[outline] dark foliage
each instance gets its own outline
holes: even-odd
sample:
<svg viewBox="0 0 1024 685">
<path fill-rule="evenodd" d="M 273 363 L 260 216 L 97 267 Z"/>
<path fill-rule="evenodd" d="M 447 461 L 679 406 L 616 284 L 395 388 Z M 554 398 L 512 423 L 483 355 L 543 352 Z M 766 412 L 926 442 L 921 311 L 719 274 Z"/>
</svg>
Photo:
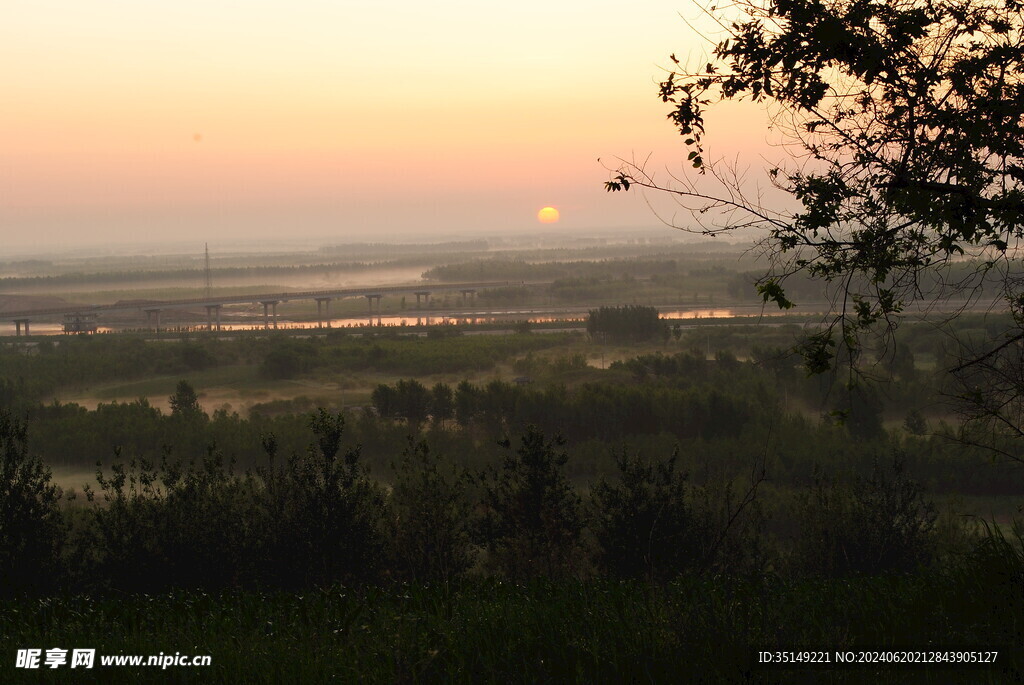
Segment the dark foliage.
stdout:
<svg viewBox="0 0 1024 685">
<path fill-rule="evenodd" d="M 803 496 L 797 518 L 802 527 L 795 551 L 795 562 L 802 572 L 832 577 L 840 577 L 858 574 L 910 573 L 933 559 L 936 513 L 933 505 L 923 497 L 920 485 L 906 476 L 901 456 L 897 454 L 887 469 L 877 463 L 869 476 L 856 478 L 851 486 L 843 487 L 818 476 L 811 491 Z"/>
<path fill-rule="evenodd" d="M 186 417 L 195 417 L 202 413 L 197 394 L 191 384 L 183 380 L 177 384 L 175 393 L 169 399 L 169 404 L 171 409 L 172 415 Z"/>
<path fill-rule="evenodd" d="M 592 337 L 614 341 L 633 342 L 664 338 L 667 324 L 660 319 L 657 308 L 637 305 L 628 305 L 613 307 L 604 307 L 588 312 L 587 331 Z"/>
<path fill-rule="evenodd" d="M 565 476 L 564 467 L 568 456 L 560 449 L 564 443 L 560 438 L 550 442 L 540 431 L 530 427 L 522 437 L 518 449 L 513 453 L 511 443 L 504 444 L 508 452 L 500 471 L 491 473 L 485 482 L 484 517 L 481 527 L 481 542 L 488 554 L 487 563 L 501 574 L 513 580 L 521 580 L 537 576 L 556 577 L 569 575 L 578 570 L 581 551 L 579 545 L 582 528 L 579 500 Z"/>
<path fill-rule="evenodd" d="M 455 414 L 455 406 L 454 393 L 451 387 L 444 383 L 439 382 L 432 387 L 430 393 L 429 408 L 429 412 L 435 424 L 444 425 L 445 422 L 451 420 Z"/>
<path fill-rule="evenodd" d="M 251 543 L 254 498 L 250 480 L 236 476 L 213 447 L 208 454 L 199 464 L 164 458 L 159 465 L 137 457 L 122 462 L 119 451 L 108 470 L 97 470 L 98 493 L 87 489 L 88 500 L 95 503 L 77 534 L 73 556 L 77 582 L 87 587 L 136 591 L 161 590 L 169 588 L 226 587 L 254 578 L 247 566 L 253 559 L 246 547 Z"/>
<path fill-rule="evenodd" d="M 448 465 L 424 443 L 410 440 L 402 461 L 395 469 L 395 479 L 390 498 L 392 522 L 391 552 L 393 573 L 396 577 L 419 582 L 439 581 L 446 583 L 460 579 L 471 566 L 475 555 L 471 543 L 471 534 L 473 507 L 469 494 L 469 476 L 467 472 Z"/>
<path fill-rule="evenodd" d="M 275 341 L 265 355 L 260 367 L 262 374 L 271 379 L 289 379 L 309 370 L 317 364 L 318 351 L 316 347 L 286 338 Z"/>
<path fill-rule="evenodd" d="M 58 569 L 57 560 L 64 537 L 63 519 L 57 505 L 62 491 L 50 482 L 50 471 L 39 458 L 30 456 L 28 452 L 25 423 L 0 408 L 0 595 L 46 589 L 54 582 L 54 575 Z"/>
<path fill-rule="evenodd" d="M 692 488 L 686 474 L 678 471 L 676 454 L 661 462 L 650 462 L 622 453 L 616 459 L 619 472 L 618 482 L 600 481 L 593 489 L 591 495 L 592 526 L 598 549 L 598 568 L 612 576 L 623 578 L 643 578 L 662 581 L 672 578 L 685 570 L 704 567 L 711 540 L 708 520 L 695 508 Z"/>
<path fill-rule="evenodd" d="M 213 446 L 200 464 L 165 458 L 158 464 L 138 457 L 122 462 L 119 451 L 108 471 L 98 471 L 99 492 L 86 491 L 95 503 L 78 534 L 72 560 L 81 571 L 78 582 L 91 586 L 140 591 L 173 587 L 214 588 L 239 585 L 306 586 L 337 581 L 365 581 L 377 577 L 384 563 L 385 529 L 384 496 L 379 486 L 369 480 L 360 467 L 358 447 L 340 456 L 344 419 L 321 410 L 309 420 L 316 442 L 304 455 L 292 454 L 283 465 L 276 462 L 276 440 L 269 436 L 264 440 L 271 464 L 252 473 L 237 476 Z"/>
<path fill-rule="evenodd" d="M 316 441 L 303 456 L 293 454 L 283 465 L 276 464 L 276 441 L 269 435 L 265 440 L 265 448 L 270 458 L 269 467 L 257 470 L 260 486 L 260 502 L 266 530 L 262 540 L 261 557 L 265 560 L 268 579 L 275 585 L 307 585 L 338 581 L 364 581 L 376 577 L 383 565 L 385 524 L 384 494 L 380 487 L 370 480 L 360 464 L 358 446 L 341 453 L 345 421 L 340 414 L 332 415 L 321 409 L 309 419 Z"/>
</svg>

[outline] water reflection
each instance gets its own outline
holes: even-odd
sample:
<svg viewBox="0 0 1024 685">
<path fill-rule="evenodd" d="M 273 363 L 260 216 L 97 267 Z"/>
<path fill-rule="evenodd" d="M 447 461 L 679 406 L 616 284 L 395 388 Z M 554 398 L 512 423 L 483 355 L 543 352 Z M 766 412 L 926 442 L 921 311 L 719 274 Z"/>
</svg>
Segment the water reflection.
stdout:
<svg viewBox="0 0 1024 685">
<path fill-rule="evenodd" d="M 677 311 L 661 312 L 660 317 L 663 319 L 692 319 L 715 318 L 732 318 L 738 316 L 755 316 L 760 314 L 736 314 L 733 309 L 700 309 L 696 310 L 681 310 Z"/>
<path fill-rule="evenodd" d="M 568 311 L 556 312 L 540 309 L 519 309 L 515 310 L 439 313 L 427 315 L 424 311 L 416 314 L 368 315 L 325 319 L 322 323 L 317 321 L 293 321 L 280 317 L 269 321 L 269 329 L 358 329 L 372 327 L 406 327 L 448 325 L 504 324 L 511 326 L 524 321 L 534 324 L 561 322 L 577 325 L 587 320 L 587 311 Z M 759 306 L 736 306 L 725 308 L 675 309 L 661 311 L 660 318 L 668 320 L 720 319 L 783 316 L 785 312 L 763 309 Z M 268 328 L 261 316 L 244 315 L 245 321 L 237 321 L 238 316 L 226 311 L 219 327 L 215 323 L 213 328 L 222 331 L 260 331 Z M 160 332 L 173 333 L 203 332 L 209 329 L 205 321 L 186 324 L 161 325 Z M 31 322 L 31 335 L 58 335 L 64 332 L 61 322 Z M 152 331 L 151 326 L 140 323 L 116 327 L 100 326 L 96 332 L 100 334 L 118 331 Z M 13 322 L 0 320 L 0 336 L 14 336 L 17 328 Z"/>
<path fill-rule="evenodd" d="M 64 333 L 63 324 L 55 322 L 41 322 L 31 321 L 29 328 L 29 334 L 33 336 L 40 335 L 60 335 Z M 17 327 L 13 322 L 7 321 L 0 321 L 0 336 L 16 336 L 17 332 Z M 104 326 L 98 326 L 96 333 L 110 333 L 121 329 Z M 24 334 L 24 327 L 21 332 Z"/>
</svg>

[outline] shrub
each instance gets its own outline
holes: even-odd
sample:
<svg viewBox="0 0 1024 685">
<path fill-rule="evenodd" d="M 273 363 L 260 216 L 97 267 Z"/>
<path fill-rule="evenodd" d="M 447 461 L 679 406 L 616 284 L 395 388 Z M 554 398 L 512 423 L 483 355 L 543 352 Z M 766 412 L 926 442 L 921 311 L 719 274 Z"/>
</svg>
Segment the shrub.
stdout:
<svg viewBox="0 0 1024 685">
<path fill-rule="evenodd" d="M 96 476 L 98 493 L 85 485 L 86 498 L 94 504 L 81 535 L 75 539 L 74 565 L 81 570 L 86 585 L 100 585 L 128 591 L 140 591 L 162 589 L 167 585 L 166 562 L 160 546 L 160 507 L 164 495 L 158 484 L 160 473 L 152 462 L 138 457 L 123 462 L 119 446 L 107 473 L 98 464 Z"/>
<path fill-rule="evenodd" d="M 0 594 L 11 594 L 24 591 L 36 591 L 45 589 L 54 571 L 64 536 L 64 529 L 58 505 L 62 490 L 51 483 L 51 473 L 38 458 L 29 456 L 27 445 L 27 430 L 25 422 L 13 417 L 5 410 L 0 410 Z"/>
<path fill-rule="evenodd" d="M 87 488 L 87 497 L 96 504 L 89 513 L 86 526 L 77 539 L 76 561 L 90 586 L 97 584 L 128 591 L 159 591 L 170 588 L 219 588 L 241 584 L 252 575 L 252 513 L 254 501 L 251 479 L 237 476 L 214 446 L 209 446 L 207 456 L 199 462 L 170 459 L 166 453 L 158 465 L 139 457 L 122 462 L 119 449 L 107 473 L 98 468 L 97 479 L 101 501 Z"/>
<path fill-rule="evenodd" d="M 522 437 L 520 447 L 512 454 L 509 441 L 502 444 L 509 452 L 499 473 L 492 473 L 485 481 L 485 516 L 482 526 L 482 542 L 488 553 L 488 563 L 498 572 L 516 581 L 538 576 L 553 577 L 570 575 L 576 569 L 580 551 L 581 524 L 578 498 L 563 473 L 568 456 L 560 449 L 564 443 L 560 438 L 548 442 L 543 433 L 531 426 Z"/>
<path fill-rule="evenodd" d="M 231 463 L 226 463 L 221 453 L 212 444 L 201 463 L 165 463 L 162 476 L 165 492 L 159 511 L 158 539 L 170 586 L 190 588 L 200 587 L 219 588 L 243 584 L 258 573 L 254 547 L 257 531 L 253 531 L 251 514 L 255 501 L 252 478 L 236 476 Z"/>
<path fill-rule="evenodd" d="M 262 544 L 268 583 L 284 586 L 302 586 L 371 580 L 379 573 L 383 559 L 385 509 L 381 487 L 371 481 L 360 463 L 360 449 L 357 445 L 339 457 L 345 417 L 321 409 L 308 421 L 317 441 L 301 456 L 294 454 L 281 466 L 276 465 L 276 441 L 271 435 L 264 439 L 264 447 L 270 457 L 270 465 L 257 469 L 262 513 Z"/>
<path fill-rule="evenodd" d="M 471 546 L 470 525 L 472 508 L 467 491 L 469 475 L 458 468 L 444 469 L 440 458 L 430 451 L 425 442 L 414 443 L 411 439 L 396 472 L 396 479 L 391 495 L 392 524 L 391 555 L 396 575 L 412 581 L 439 581 L 447 583 L 463 575 L 472 564 L 474 555 Z"/>
<path fill-rule="evenodd" d="M 710 538 L 707 523 L 695 510 L 687 475 L 676 470 L 677 454 L 664 461 L 647 462 L 623 453 L 615 458 L 620 477 L 616 484 L 603 479 L 593 488 L 590 499 L 592 527 L 598 548 L 597 566 L 604 572 L 620 578 L 669 579 L 684 569 L 702 565 Z"/>
<path fill-rule="evenodd" d="M 643 341 L 663 338 L 667 329 L 667 324 L 659 318 L 658 310 L 654 307 L 635 305 L 616 307 L 602 307 L 588 312 L 587 331 L 591 336 L 621 342 Z"/>
<path fill-rule="evenodd" d="M 795 550 L 795 560 L 798 569 L 810 574 L 831 577 L 855 575 L 911 572 L 932 559 L 936 516 L 935 507 L 923 498 L 920 485 L 906 476 L 901 455 L 896 454 L 890 467 L 886 470 L 875 461 L 870 476 L 856 478 L 851 486 L 845 487 L 829 482 L 817 474 L 812 491 L 801 498 L 798 514 L 801 527 Z"/>
<path fill-rule="evenodd" d="M 604 572 L 617 578 L 643 578 L 650 581 L 665 582 L 687 571 L 708 572 L 742 575 L 763 571 L 766 562 L 763 547 L 763 517 L 757 497 L 758 489 L 764 478 L 763 461 L 756 461 L 749 486 L 736 498 L 735 481 L 713 481 L 699 486 L 691 483 L 686 474 L 677 470 L 677 452 L 664 461 L 649 462 L 623 453 L 616 458 L 619 474 L 618 483 L 602 480 L 591 490 L 591 526 L 597 546 L 597 567 Z"/>
<path fill-rule="evenodd" d="M 78 540 L 76 561 L 87 579 L 102 579 L 102 585 L 129 591 L 157 591 L 171 587 L 212 588 L 259 583 L 286 588 L 374 579 L 381 568 L 384 546 L 384 507 L 382 490 L 370 481 L 359 464 L 358 447 L 339 456 L 345 420 L 322 409 L 309 420 L 316 441 L 302 457 L 294 453 L 284 464 L 275 464 L 276 440 L 268 436 L 263 442 L 272 462 L 252 475 L 237 476 L 213 446 L 201 463 L 172 461 L 165 455 L 159 466 L 139 457 L 122 462 L 119 451 L 108 471 L 96 473 L 102 500 L 96 502 Z M 87 491 L 90 501 L 95 501 L 97 493 Z"/>
</svg>

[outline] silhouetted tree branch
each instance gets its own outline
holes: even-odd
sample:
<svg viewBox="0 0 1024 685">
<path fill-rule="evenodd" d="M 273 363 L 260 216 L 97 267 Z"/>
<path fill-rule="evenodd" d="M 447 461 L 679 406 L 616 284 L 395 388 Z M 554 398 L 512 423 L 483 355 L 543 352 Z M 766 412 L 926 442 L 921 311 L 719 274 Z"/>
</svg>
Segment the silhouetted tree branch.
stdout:
<svg viewBox="0 0 1024 685">
<path fill-rule="evenodd" d="M 853 371 L 867 338 L 879 332 L 892 333 L 911 305 L 928 306 L 956 295 L 962 309 L 998 286 L 993 305 L 1002 300 L 1018 307 L 1024 300 L 1018 255 L 1024 231 L 1024 5 L 1014 0 L 744 0 L 702 8 L 724 31 L 706 64 L 691 69 L 672 56 L 672 69 L 660 87 L 660 98 L 672 108 L 668 116 L 685 140 L 689 173 L 658 180 L 646 162 L 621 161 L 606 184 L 607 191 L 651 190 L 670 194 L 696 223 L 674 226 L 710 235 L 755 230 L 772 267 L 756 285 L 764 301 L 792 308 L 784 283 L 797 272 L 828 282 L 835 309 L 825 327 L 808 339 L 802 349 L 810 372 L 823 372 L 844 363 Z M 774 206 L 735 164 L 707 159 L 704 117 L 721 101 L 762 102 L 783 139 L 784 161 L 767 167 L 764 187 L 782 193 L 786 199 Z M 1015 317 L 1015 328 L 989 350 L 975 350 L 976 362 L 965 359 L 957 371 L 972 365 L 975 379 L 984 367 L 1013 396 L 1024 394 L 1024 384 L 1007 383 L 1006 353 L 1023 334 L 1022 318 Z M 992 416 L 1017 430 L 1024 424 L 1002 413 Z M 976 410 L 994 412 L 995 407 L 975 402 Z"/>
</svg>

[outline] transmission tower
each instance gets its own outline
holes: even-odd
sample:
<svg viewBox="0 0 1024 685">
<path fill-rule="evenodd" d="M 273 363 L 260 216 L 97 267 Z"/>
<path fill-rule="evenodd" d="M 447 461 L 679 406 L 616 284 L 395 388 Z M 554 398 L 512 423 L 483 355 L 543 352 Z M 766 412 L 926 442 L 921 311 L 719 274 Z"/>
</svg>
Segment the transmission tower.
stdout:
<svg viewBox="0 0 1024 685">
<path fill-rule="evenodd" d="M 205 295 L 207 298 L 211 298 L 212 288 L 212 284 L 210 262 L 208 243 L 205 243 Z"/>
</svg>

